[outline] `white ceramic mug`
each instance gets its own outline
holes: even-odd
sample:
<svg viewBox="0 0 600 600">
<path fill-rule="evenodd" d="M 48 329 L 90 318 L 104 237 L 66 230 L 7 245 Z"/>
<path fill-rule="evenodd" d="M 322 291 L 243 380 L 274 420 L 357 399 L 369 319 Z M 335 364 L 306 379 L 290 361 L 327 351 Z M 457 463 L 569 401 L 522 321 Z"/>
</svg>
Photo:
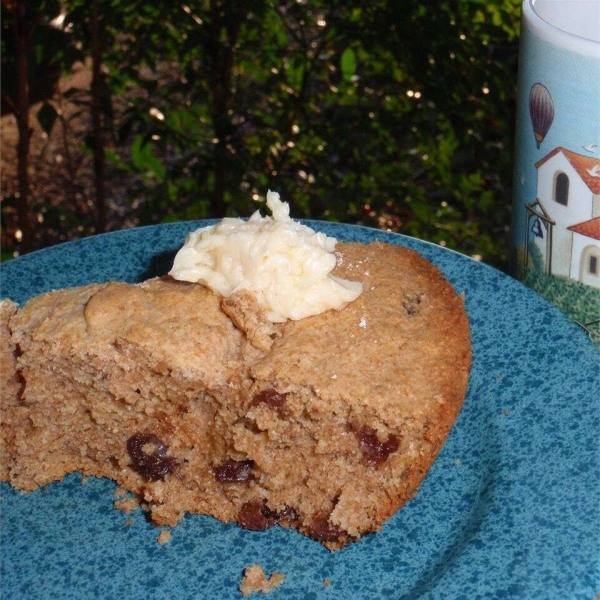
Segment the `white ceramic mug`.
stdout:
<svg viewBox="0 0 600 600">
<path fill-rule="evenodd" d="M 517 277 L 561 308 L 600 345 L 600 19 L 600 0 L 524 0 L 520 48 L 513 209 L 513 246 Z"/>
</svg>

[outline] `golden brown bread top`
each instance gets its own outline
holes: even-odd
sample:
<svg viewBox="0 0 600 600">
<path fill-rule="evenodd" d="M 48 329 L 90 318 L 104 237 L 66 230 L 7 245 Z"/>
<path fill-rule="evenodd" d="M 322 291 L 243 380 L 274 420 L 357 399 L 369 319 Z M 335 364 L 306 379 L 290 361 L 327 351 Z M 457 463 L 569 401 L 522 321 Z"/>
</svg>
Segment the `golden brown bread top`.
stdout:
<svg viewBox="0 0 600 600">
<path fill-rule="evenodd" d="M 33 341 L 70 345 L 94 355 L 106 354 L 114 346 L 131 348 L 155 367 L 163 364 L 165 372 L 195 380 L 209 388 L 227 385 L 241 365 L 240 346 L 242 335 L 220 309 L 219 300 L 211 291 L 201 285 L 181 283 L 166 279 L 152 279 L 138 286 L 116 282 L 57 291 L 34 298 L 12 319 L 11 326 L 16 339 L 26 346 L 30 335 Z"/>
<path fill-rule="evenodd" d="M 405 248 L 376 243 L 367 246 L 354 243 L 337 245 L 344 259 L 334 272 L 341 277 L 362 282 L 364 291 L 358 299 L 339 312 L 332 311 L 299 321 L 286 323 L 281 339 L 275 342 L 270 353 L 252 369 L 253 375 L 262 380 L 276 379 L 284 392 L 286 386 L 309 385 L 323 401 L 334 401 L 339 397 L 354 405 L 359 404 L 391 425 L 400 423 L 408 416 L 415 416 L 420 412 L 435 413 L 440 403 L 454 403 L 456 413 L 463 401 L 471 360 L 469 325 L 462 300 L 437 268 L 417 253 Z"/>
<path fill-rule="evenodd" d="M 34 298 L 10 320 L 15 340 L 25 349 L 29 340 L 62 344 L 99 356 L 121 345 L 135 350 L 147 363 L 210 388 L 230 385 L 250 368 L 251 378 L 272 383 L 281 391 L 294 387 L 308 387 L 325 402 L 341 401 L 377 415 L 391 426 L 401 424 L 405 418 L 423 413 L 436 414 L 443 403 L 454 405 L 450 413 L 457 413 L 465 393 L 471 358 L 469 327 L 463 302 L 438 269 L 418 254 L 405 248 L 376 243 L 367 246 L 360 244 L 338 244 L 341 260 L 334 274 L 363 283 L 364 294 L 341 311 L 332 311 L 277 327 L 271 350 L 249 352 L 242 331 L 249 322 L 248 339 L 262 332 L 260 318 L 247 314 L 253 303 L 229 307 L 238 313 L 234 324 L 221 307 L 221 300 L 202 285 L 177 282 L 168 278 L 151 280 L 137 286 L 115 282 L 59 291 Z M 266 323 L 264 331 L 273 331 Z"/>
</svg>

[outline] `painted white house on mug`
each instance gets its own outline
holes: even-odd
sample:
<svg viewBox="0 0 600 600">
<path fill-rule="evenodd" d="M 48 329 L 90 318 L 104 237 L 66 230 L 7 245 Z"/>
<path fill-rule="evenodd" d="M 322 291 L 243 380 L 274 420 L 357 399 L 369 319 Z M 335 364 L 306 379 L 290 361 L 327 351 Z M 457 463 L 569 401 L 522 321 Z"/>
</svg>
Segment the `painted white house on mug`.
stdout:
<svg viewBox="0 0 600 600">
<path fill-rule="evenodd" d="M 545 271 L 551 274 L 567 277 L 585 284 L 600 288 L 600 158 L 578 154 L 558 146 L 535 164 L 537 171 L 537 197 L 535 201 L 527 205 L 526 234 L 526 245 L 534 243 L 541 253 Z"/>
</svg>

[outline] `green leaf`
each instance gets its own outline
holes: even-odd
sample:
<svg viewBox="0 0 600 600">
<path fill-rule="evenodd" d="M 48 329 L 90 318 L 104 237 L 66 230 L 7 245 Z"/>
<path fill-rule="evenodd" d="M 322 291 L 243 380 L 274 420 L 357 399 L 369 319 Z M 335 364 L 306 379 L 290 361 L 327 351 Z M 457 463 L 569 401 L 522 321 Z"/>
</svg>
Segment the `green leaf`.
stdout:
<svg viewBox="0 0 600 600">
<path fill-rule="evenodd" d="M 304 62 L 302 58 L 298 60 L 291 60 L 286 70 L 286 76 L 289 86 L 297 92 L 301 89 L 304 76 L 305 68 Z"/>
<path fill-rule="evenodd" d="M 133 166 L 138 170 L 154 176 L 162 184 L 165 180 L 167 171 L 165 166 L 153 155 L 151 143 L 143 143 L 143 136 L 137 135 L 133 143 L 131 150 Z"/>
<path fill-rule="evenodd" d="M 145 163 L 147 168 L 155 177 L 160 183 L 164 183 L 166 176 L 166 168 L 152 153 L 150 144 L 148 144 L 144 147 L 145 153 Z"/>
<path fill-rule="evenodd" d="M 38 111 L 37 116 L 38 121 L 40 125 L 45 132 L 48 136 L 50 135 L 57 116 L 57 112 L 51 104 L 47 102 L 45 102 Z"/>
<path fill-rule="evenodd" d="M 141 135 L 137 135 L 135 138 L 131 148 L 131 152 L 132 160 L 134 167 L 138 170 L 144 170 L 144 159 L 142 149 L 143 142 L 143 138 Z"/>
<path fill-rule="evenodd" d="M 357 62 L 356 59 L 356 54 L 352 48 L 348 47 L 344 51 L 341 56 L 341 69 L 344 80 L 349 81 L 356 71 Z"/>
<path fill-rule="evenodd" d="M 13 255 L 14 250 L 12 248 L 8 248 L 2 247 L 1 250 L 0 259 L 1 263 L 14 258 L 14 253 Z"/>
<path fill-rule="evenodd" d="M 116 153 L 111 150 L 105 148 L 104 153 L 107 162 L 113 165 L 120 170 L 131 174 L 132 170 L 129 165 L 122 160 Z"/>
<path fill-rule="evenodd" d="M 395 81 L 399 82 L 399 83 L 403 81 L 405 77 L 405 76 L 402 69 L 399 65 L 395 64 L 392 68 L 393 78 L 394 76 Z"/>
</svg>

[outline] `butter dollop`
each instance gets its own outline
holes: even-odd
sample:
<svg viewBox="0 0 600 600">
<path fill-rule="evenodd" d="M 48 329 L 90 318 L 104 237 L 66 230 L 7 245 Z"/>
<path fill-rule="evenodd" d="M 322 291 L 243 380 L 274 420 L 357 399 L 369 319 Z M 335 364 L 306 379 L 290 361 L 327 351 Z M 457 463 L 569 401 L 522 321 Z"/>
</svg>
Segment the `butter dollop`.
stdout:
<svg viewBox="0 0 600 600">
<path fill-rule="evenodd" d="M 237 291 L 247 290 L 253 293 L 271 322 L 284 322 L 289 319 L 296 320 L 315 315 L 331 309 L 341 309 L 362 294 L 362 284 L 341 279 L 330 274 L 336 265 L 334 251 L 337 240 L 293 220 L 290 216 L 290 205 L 281 201 L 278 193 L 269 191 L 265 201 L 273 216 L 262 217 L 258 209 L 247 221 L 236 218 L 225 218 L 214 225 L 202 228 L 188 234 L 185 244 L 176 255 L 170 275 L 177 280 L 198 282 L 212 289 L 215 293 L 227 297 Z"/>
</svg>

